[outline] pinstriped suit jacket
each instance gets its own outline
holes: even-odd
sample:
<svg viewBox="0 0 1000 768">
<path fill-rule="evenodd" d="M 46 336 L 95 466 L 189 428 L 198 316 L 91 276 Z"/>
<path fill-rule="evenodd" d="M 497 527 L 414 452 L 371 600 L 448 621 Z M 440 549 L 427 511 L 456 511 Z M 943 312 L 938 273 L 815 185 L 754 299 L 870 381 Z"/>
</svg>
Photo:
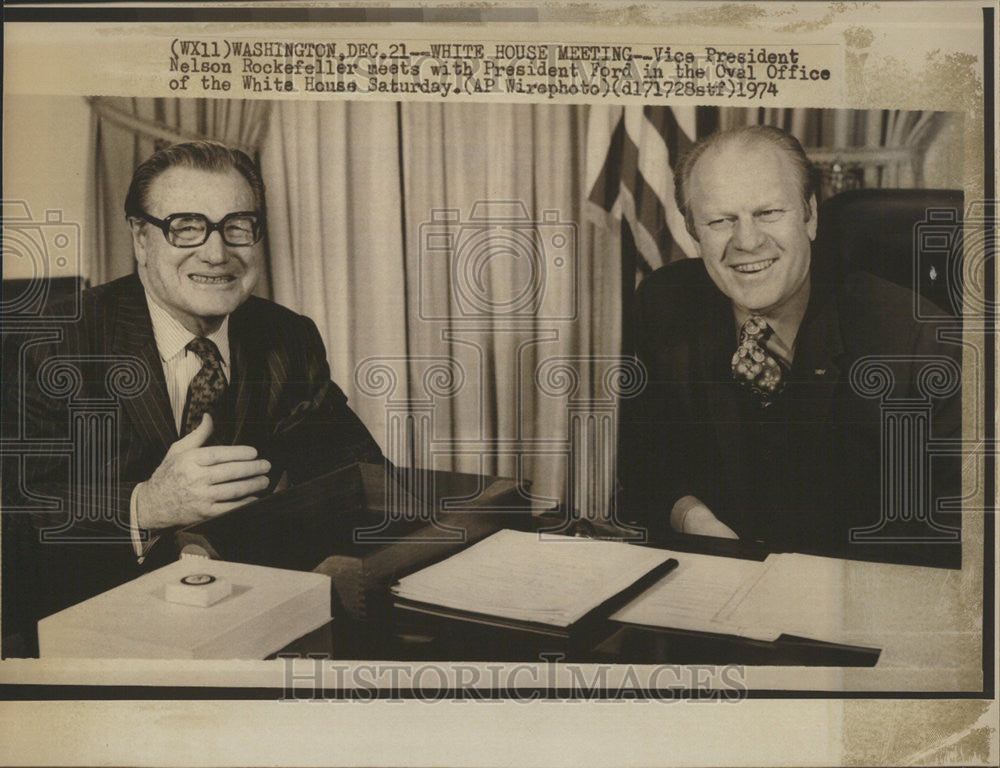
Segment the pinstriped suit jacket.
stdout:
<svg viewBox="0 0 1000 768">
<path fill-rule="evenodd" d="M 65 445 L 73 432 L 95 427 L 85 448 L 26 459 L 20 484 L 5 481 L 5 504 L 37 510 L 17 517 L 32 524 L 22 526 L 21 537 L 29 540 L 34 554 L 17 560 L 36 572 L 32 612 L 38 618 L 137 576 L 176 557 L 168 537 L 155 545 L 142 567 L 137 562 L 129 536 L 129 501 L 135 485 L 149 478 L 178 437 L 142 285 L 134 274 L 83 293 L 81 320 L 65 329 L 61 339 L 34 344 L 24 353 L 16 387 L 5 387 L 8 414 L 23 413 L 25 437 Z M 292 484 L 356 461 L 382 461 L 381 451 L 366 428 L 348 406 L 343 392 L 332 382 L 322 340 L 313 321 L 269 301 L 251 297 L 230 316 L 231 375 L 229 416 L 217 428 L 226 443 L 251 445 L 272 462 L 275 477 L 287 469 Z M 98 415 L 103 410 L 117 421 L 117 433 Z M 57 511 L 36 511 L 45 505 Z M 83 410 L 91 416 L 73 418 Z"/>
</svg>

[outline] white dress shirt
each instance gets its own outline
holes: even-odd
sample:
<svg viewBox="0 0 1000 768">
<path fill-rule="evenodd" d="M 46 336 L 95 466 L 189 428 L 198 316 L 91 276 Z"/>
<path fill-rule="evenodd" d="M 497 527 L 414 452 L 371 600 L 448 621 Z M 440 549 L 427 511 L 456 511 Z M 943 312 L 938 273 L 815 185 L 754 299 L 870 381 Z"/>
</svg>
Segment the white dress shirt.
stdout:
<svg viewBox="0 0 1000 768">
<path fill-rule="evenodd" d="M 167 391 L 178 435 L 181 429 L 181 422 L 190 382 L 202 367 L 203 362 L 195 353 L 186 349 L 187 344 L 196 336 L 164 309 L 146 291 L 146 298 L 149 309 L 154 337 L 163 367 Z M 219 350 L 222 361 L 222 369 L 228 383 L 231 379 L 228 328 L 228 315 L 216 331 L 206 336 Z M 144 561 L 144 555 L 158 538 L 154 536 L 143 542 L 137 523 L 136 494 L 134 490 L 130 502 L 130 527 L 134 549 L 140 563 Z"/>
<path fill-rule="evenodd" d="M 802 288 L 776 311 L 760 314 L 775 333 L 763 344 L 769 352 L 791 368 L 793 361 L 798 332 L 806 312 L 811 291 L 811 284 L 808 277 Z M 737 334 L 751 314 L 734 306 L 734 315 Z"/>
</svg>

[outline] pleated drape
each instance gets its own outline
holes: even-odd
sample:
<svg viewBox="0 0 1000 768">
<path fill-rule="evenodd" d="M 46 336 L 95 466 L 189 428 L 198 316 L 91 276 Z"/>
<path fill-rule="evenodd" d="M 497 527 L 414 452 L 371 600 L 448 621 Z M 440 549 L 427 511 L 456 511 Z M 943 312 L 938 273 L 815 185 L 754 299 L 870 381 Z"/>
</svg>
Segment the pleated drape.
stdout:
<svg viewBox="0 0 1000 768">
<path fill-rule="evenodd" d="M 607 393 L 592 360 L 617 355 L 621 330 L 619 251 L 596 241 L 594 228 L 585 215 L 584 167 L 587 119 L 584 107 L 564 105 L 282 102 L 278 104 L 260 156 L 268 190 L 274 299 L 316 319 L 326 342 L 334 377 L 394 462 L 462 471 L 521 476 L 531 481 L 540 507 L 567 497 L 570 405 Z M 575 388 L 539 385 L 538 377 L 554 367 L 576 381 Z M 374 386 L 367 374 L 380 364 L 394 376 L 391 392 Z M 406 409 L 424 419 L 398 440 L 398 412 Z M 444 393 L 431 374 L 443 365 L 453 387 Z"/>
</svg>

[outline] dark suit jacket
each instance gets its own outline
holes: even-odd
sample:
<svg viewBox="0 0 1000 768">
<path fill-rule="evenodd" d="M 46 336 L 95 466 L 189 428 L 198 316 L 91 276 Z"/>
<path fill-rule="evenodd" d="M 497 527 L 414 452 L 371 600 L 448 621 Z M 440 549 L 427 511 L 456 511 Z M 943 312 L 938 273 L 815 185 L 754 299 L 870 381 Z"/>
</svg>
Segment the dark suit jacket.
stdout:
<svg viewBox="0 0 1000 768">
<path fill-rule="evenodd" d="M 908 290 L 862 272 L 839 281 L 814 269 L 810 302 L 797 339 L 795 357 L 787 388 L 777 403 L 762 411 L 730 375 L 730 362 L 738 340 L 730 301 L 714 286 L 700 258 L 673 263 L 655 272 L 640 286 L 636 324 L 637 354 L 649 371 L 649 385 L 636 400 L 624 403 L 620 471 L 625 512 L 661 535 L 669 526 L 669 512 L 675 501 L 688 493 L 700 499 L 743 538 L 759 540 L 776 549 L 959 566 L 958 545 L 849 544 L 849 530 L 879 523 L 883 451 L 881 445 L 882 399 L 858 395 L 848 378 L 853 363 L 867 356 L 895 356 L 888 364 L 895 384 L 890 397 L 919 397 L 917 374 L 929 356 L 943 356 L 959 362 L 958 346 L 937 342 L 934 323 L 913 320 L 913 295 Z M 961 430 L 960 397 L 958 393 L 932 401 L 931 429 L 933 438 L 958 438 Z M 938 498 L 959 496 L 959 461 L 954 457 L 933 460 L 931 496 Z M 957 527 L 957 515 L 938 516 L 937 520 Z M 909 475 L 903 482 L 920 482 Z"/>
<path fill-rule="evenodd" d="M 5 383 L 5 420 L 23 415 L 25 437 L 65 448 L 73 429 L 88 425 L 104 431 L 111 422 L 99 416 L 73 418 L 82 411 L 114 416 L 118 426 L 75 455 L 46 453 L 26 459 L 21 477 L 4 477 L 5 506 L 37 510 L 27 515 L 4 515 L 17 523 L 17 532 L 5 537 L 4 557 L 20 564 L 15 583 L 4 582 L 4 602 L 30 587 L 26 613 L 29 622 L 107 589 L 176 558 L 170 535 L 162 538 L 140 567 L 129 539 L 129 501 L 136 484 L 148 479 L 178 436 L 142 285 L 135 275 L 84 292 L 80 320 L 66 328 L 60 337 L 27 347 L 15 381 Z M 381 452 L 364 425 L 348 407 L 343 393 L 331 380 L 323 343 L 314 322 L 270 301 L 251 297 L 230 316 L 231 378 L 226 416 L 215 428 L 219 442 L 251 445 L 272 462 L 275 478 L 286 469 L 293 483 L 357 461 L 381 461 Z M 32 551 L 10 552 L 13 539 Z"/>
</svg>

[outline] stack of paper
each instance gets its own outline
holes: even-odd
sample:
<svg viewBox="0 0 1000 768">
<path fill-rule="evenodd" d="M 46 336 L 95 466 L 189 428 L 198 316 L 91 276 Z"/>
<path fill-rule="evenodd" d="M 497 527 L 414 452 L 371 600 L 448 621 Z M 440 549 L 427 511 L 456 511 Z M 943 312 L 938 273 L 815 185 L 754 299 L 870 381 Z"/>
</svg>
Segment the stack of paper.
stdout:
<svg viewBox="0 0 1000 768">
<path fill-rule="evenodd" d="M 766 567 L 757 581 L 728 609 L 726 619 L 738 623 L 755 622 L 780 627 L 784 633 L 817 640 L 850 644 L 881 645 L 881 637 L 887 633 L 897 636 L 916 633 L 922 636 L 948 625 L 947 613 L 952 607 L 947 600 L 935 599 L 944 584 L 954 577 L 955 572 L 945 569 L 845 560 L 791 553 L 770 555 L 765 562 Z"/>
<path fill-rule="evenodd" d="M 394 595 L 402 599 L 460 611 L 564 628 L 568 627 L 666 562 L 671 557 L 669 552 L 615 542 L 502 530 L 454 556 L 402 579 L 392 589 Z"/>
<path fill-rule="evenodd" d="M 264 658 L 329 621 L 331 586 L 329 576 L 185 556 L 176 562 L 39 621 L 39 657 L 253 659 Z M 233 585 L 231 594 L 208 607 L 167 602 L 166 586 L 193 575 L 225 579 Z"/>
</svg>

